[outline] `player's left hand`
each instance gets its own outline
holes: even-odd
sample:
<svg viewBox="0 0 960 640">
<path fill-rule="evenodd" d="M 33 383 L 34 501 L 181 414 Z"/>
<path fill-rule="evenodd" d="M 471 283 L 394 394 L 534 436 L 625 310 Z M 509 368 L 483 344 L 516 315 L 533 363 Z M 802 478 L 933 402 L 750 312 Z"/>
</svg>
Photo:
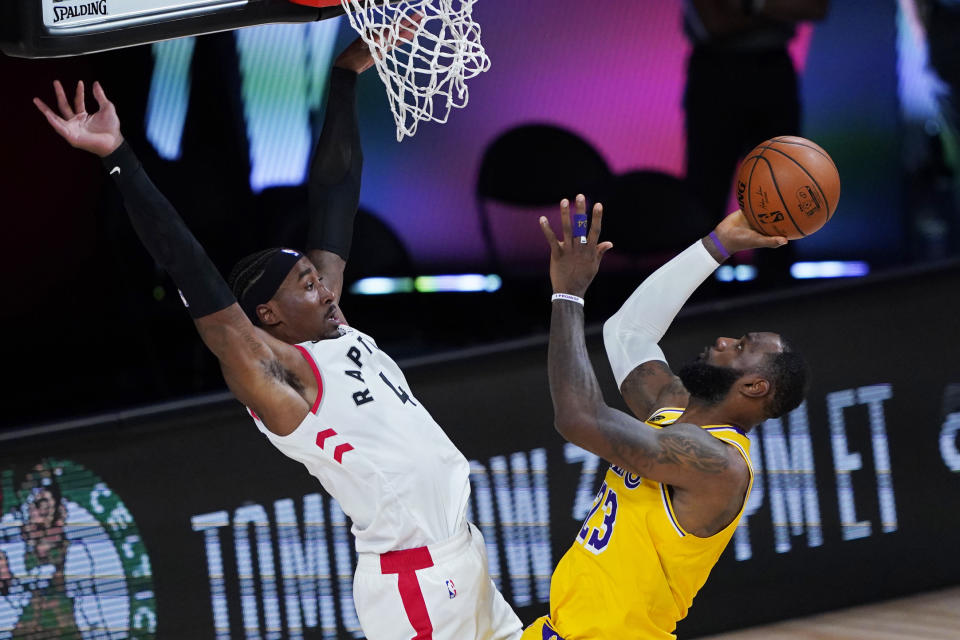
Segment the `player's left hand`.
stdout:
<svg viewBox="0 0 960 640">
<path fill-rule="evenodd" d="M 580 237 L 573 237 L 569 200 L 565 199 L 561 201 L 561 221 L 563 233 L 563 241 L 558 241 L 546 217 L 540 217 L 540 226 L 551 249 L 550 268 L 550 276 L 554 293 L 566 293 L 582 297 L 598 271 L 600 262 L 605 252 L 613 247 L 612 242 L 606 241 L 598 244 L 602 217 L 602 206 L 599 202 L 594 205 L 589 233 L 584 237 L 586 241 L 582 242 Z M 575 201 L 577 214 L 586 214 L 586 203 L 583 194 L 578 194 Z"/>
</svg>

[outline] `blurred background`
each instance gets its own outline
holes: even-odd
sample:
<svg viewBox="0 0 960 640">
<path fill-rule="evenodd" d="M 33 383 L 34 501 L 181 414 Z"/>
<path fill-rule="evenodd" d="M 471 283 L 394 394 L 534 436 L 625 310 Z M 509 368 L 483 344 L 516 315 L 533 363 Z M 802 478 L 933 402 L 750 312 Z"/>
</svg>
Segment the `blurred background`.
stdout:
<svg viewBox="0 0 960 640">
<path fill-rule="evenodd" d="M 353 324 L 374 335 L 396 358 L 542 333 L 548 324 L 547 254 L 536 221 L 541 213 L 555 214 L 557 200 L 580 191 L 606 204 L 605 237 L 616 243 L 590 296 L 588 319 L 600 322 L 645 275 L 712 227 L 723 213 L 736 207 L 728 195 L 737 159 L 706 158 L 725 133 L 746 150 L 770 136 L 735 121 L 768 119 L 771 135 L 800 134 L 827 148 L 840 170 L 842 191 L 836 216 L 823 230 L 772 257 L 739 255 L 698 293 L 698 300 L 800 286 L 811 276 L 857 276 L 957 255 L 958 243 L 956 148 L 948 91 L 957 74 L 957 38 L 927 28 L 949 23 L 930 11 L 955 17 L 953 2 L 812 2 L 823 18 L 780 26 L 772 44 L 742 36 L 711 38 L 680 0 L 618 3 L 601 8 L 589 2 L 531 0 L 523 3 L 480 2 L 474 9 L 493 68 L 469 83 L 470 107 L 453 112 L 447 125 L 427 124 L 412 138 L 397 144 L 383 86 L 373 70 L 362 77 L 358 94 L 365 163 L 360 215 L 342 305 Z M 100 80 L 119 111 L 124 131 L 159 188 L 170 198 L 224 273 L 241 255 L 271 244 L 301 247 L 304 230 L 305 174 L 322 121 L 329 65 L 354 34 L 343 17 L 303 24 L 268 25 L 70 58 L 34 60 L 0 56 L 3 221 L 6 241 L 0 264 L 3 298 L 4 360 L 11 364 L 1 423 L 8 427 L 223 388 L 217 365 L 198 340 L 170 281 L 141 249 L 97 160 L 62 143 L 31 104 L 33 95 L 53 100 L 51 81 Z M 757 67 L 750 49 L 784 45 L 791 69 Z M 64 357 L 67 370 L 50 400 L 50 359 Z M 691 164 L 711 177 L 714 185 L 684 184 Z M 796 98 L 783 96 L 793 70 L 798 78 Z M 687 153 L 687 115 L 698 132 Z"/>
</svg>

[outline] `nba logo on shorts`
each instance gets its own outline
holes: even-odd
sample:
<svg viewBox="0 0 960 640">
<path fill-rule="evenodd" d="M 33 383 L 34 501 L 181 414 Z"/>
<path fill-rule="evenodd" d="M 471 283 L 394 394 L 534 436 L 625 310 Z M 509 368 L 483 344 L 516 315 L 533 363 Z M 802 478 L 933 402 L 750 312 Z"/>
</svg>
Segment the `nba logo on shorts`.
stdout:
<svg viewBox="0 0 960 640">
<path fill-rule="evenodd" d="M 446 579 L 446 585 L 448 590 L 449 598 L 452 599 L 456 597 L 457 593 L 455 586 L 452 580 Z"/>
</svg>

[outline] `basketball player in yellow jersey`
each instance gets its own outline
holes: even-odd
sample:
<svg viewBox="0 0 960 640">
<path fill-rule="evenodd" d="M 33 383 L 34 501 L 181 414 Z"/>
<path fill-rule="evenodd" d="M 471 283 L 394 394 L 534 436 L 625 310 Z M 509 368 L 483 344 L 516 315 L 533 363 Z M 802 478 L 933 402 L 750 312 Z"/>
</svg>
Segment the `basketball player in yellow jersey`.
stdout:
<svg viewBox="0 0 960 640">
<path fill-rule="evenodd" d="M 583 196 L 576 197 L 577 225 L 571 224 L 568 201 L 561 202 L 563 239 L 559 242 L 544 217 L 540 222 L 551 249 L 550 275 L 554 290 L 548 365 L 556 428 L 565 439 L 612 462 L 598 495 L 574 542 L 553 572 L 549 614 L 526 629 L 523 640 L 674 639 L 673 633 L 732 535 L 748 498 L 753 478 L 746 432 L 767 418 L 783 415 L 801 403 L 806 385 L 806 366 L 777 333 L 748 333 L 739 338 L 720 338 L 674 376 L 657 344 L 687 298 L 733 251 L 784 245 L 786 239 L 765 237 L 750 229 L 740 211 L 727 217 L 716 229 L 650 276 L 604 326 L 605 345 L 620 391 L 638 420 L 605 404 L 587 354 L 583 326 L 583 297 L 611 243 L 598 243 L 603 207 L 594 205 L 591 229 L 586 234 L 586 206 Z"/>
</svg>

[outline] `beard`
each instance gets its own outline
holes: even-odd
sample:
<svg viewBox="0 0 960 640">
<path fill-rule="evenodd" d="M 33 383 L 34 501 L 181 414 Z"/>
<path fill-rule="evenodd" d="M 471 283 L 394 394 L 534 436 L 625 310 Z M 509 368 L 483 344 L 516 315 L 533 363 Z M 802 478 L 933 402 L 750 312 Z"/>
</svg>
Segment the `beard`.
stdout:
<svg viewBox="0 0 960 640">
<path fill-rule="evenodd" d="M 702 360 L 697 360 L 682 367 L 677 375 L 693 398 L 711 405 L 719 403 L 727 396 L 730 390 L 743 373 L 737 369 L 712 365 Z"/>
</svg>

